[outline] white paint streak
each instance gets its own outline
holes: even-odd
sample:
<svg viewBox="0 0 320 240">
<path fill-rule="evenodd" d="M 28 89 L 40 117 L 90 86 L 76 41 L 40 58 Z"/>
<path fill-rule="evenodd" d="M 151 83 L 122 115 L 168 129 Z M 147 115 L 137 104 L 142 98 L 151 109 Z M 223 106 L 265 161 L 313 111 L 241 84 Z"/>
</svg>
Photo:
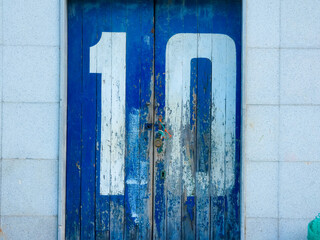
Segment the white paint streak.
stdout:
<svg viewBox="0 0 320 240">
<path fill-rule="evenodd" d="M 234 157 L 235 147 L 234 143 L 235 131 L 235 94 L 236 72 L 236 53 L 234 41 L 226 35 L 218 34 L 177 34 L 169 39 L 166 49 L 166 116 L 168 127 L 172 132 L 173 136 L 166 149 L 166 157 L 168 161 L 168 190 L 174 191 L 179 182 L 181 162 L 183 167 L 182 178 L 184 182 L 184 186 L 188 196 L 193 195 L 195 188 L 195 184 L 192 176 L 189 154 L 186 154 L 186 144 L 183 132 L 190 124 L 190 92 L 191 58 L 207 58 L 212 61 L 212 71 L 213 75 L 212 92 L 212 99 L 213 103 L 212 114 L 214 120 L 212 123 L 212 139 L 211 144 L 212 148 L 211 163 L 212 180 L 213 184 L 217 186 L 218 195 L 222 195 L 224 190 L 222 186 L 226 184 L 226 188 L 231 188 L 234 184 Z M 199 183 L 206 185 L 208 176 L 204 176 L 198 172 L 196 175 Z M 226 173 L 226 183 L 224 178 Z"/>
<path fill-rule="evenodd" d="M 100 41 L 94 46 L 90 48 L 90 73 L 101 73 L 101 124 L 101 140 L 100 163 L 100 195 L 124 195 L 124 172 L 125 150 L 125 96 L 126 74 L 126 33 L 117 33 L 103 32 Z"/>
<path fill-rule="evenodd" d="M 131 212 L 131 217 L 133 218 L 135 223 L 139 223 L 139 215 L 135 212 Z"/>
<path fill-rule="evenodd" d="M 225 169 L 226 169 L 225 185 L 226 191 L 230 189 L 234 186 L 235 180 L 235 162 L 236 136 L 235 128 L 236 120 L 236 105 L 235 107 L 236 99 L 236 51 L 234 43 L 226 40 L 226 53 L 227 63 L 230 68 L 227 68 L 227 73 L 226 80 L 227 78 L 226 105 L 226 157 L 225 162 L 226 160 L 226 165 Z"/>
<path fill-rule="evenodd" d="M 141 181 L 139 182 L 138 180 L 134 179 L 128 179 L 127 181 L 126 179 L 126 184 L 135 185 L 145 185 L 149 183 L 146 181 Z"/>
</svg>

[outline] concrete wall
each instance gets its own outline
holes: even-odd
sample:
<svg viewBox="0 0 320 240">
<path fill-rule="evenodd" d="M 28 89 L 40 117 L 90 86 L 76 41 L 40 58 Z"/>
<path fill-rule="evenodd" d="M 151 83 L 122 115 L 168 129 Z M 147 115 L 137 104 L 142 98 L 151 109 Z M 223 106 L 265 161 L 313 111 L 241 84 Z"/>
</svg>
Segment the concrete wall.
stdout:
<svg viewBox="0 0 320 240">
<path fill-rule="evenodd" d="M 244 84 L 244 117 L 245 121 L 244 130 L 244 172 L 244 196 L 245 236 L 247 240 L 274 239 L 306 239 L 307 233 L 307 223 L 320 212 L 320 176 L 320 57 L 320 0 L 247 0 L 246 7 L 246 66 Z"/>
<path fill-rule="evenodd" d="M 0 54 L 1 58 L 0 65 L 1 73 L 0 77 L 1 107 L 1 203 L 1 223 L 2 235 L 9 239 L 56 239 L 57 233 L 58 154 L 59 94 L 59 0 L 0 0 Z"/>
<path fill-rule="evenodd" d="M 305 239 L 308 222 L 319 212 L 320 186 L 320 49 L 320 2 L 316 0 L 247 0 L 245 6 L 245 49 L 243 89 L 244 93 L 243 102 L 244 125 L 243 140 L 243 215 L 244 220 L 243 235 L 245 239 Z M 1 176 L 0 184 L 1 202 L 0 206 L 1 226 L 0 238 L 5 235 L 9 239 L 57 239 L 57 231 L 59 100 L 59 0 L 0 0 L 0 114 L 1 138 L 0 142 L 1 158 L 0 166 Z"/>
</svg>

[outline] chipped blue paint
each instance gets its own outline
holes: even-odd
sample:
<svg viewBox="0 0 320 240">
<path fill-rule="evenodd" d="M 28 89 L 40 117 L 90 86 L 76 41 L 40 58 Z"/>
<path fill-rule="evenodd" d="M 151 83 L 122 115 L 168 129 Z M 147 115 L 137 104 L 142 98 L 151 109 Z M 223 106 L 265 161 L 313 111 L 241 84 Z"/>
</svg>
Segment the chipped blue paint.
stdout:
<svg viewBox="0 0 320 240">
<path fill-rule="evenodd" d="M 70 0 L 68 11 L 69 28 L 68 65 L 68 110 L 66 239 L 240 239 L 240 205 L 239 201 L 240 183 L 240 160 L 239 156 L 240 136 L 241 32 L 241 1 L 191 0 L 124 1 L 102 0 Z M 215 82 L 215 72 L 211 71 L 214 60 L 205 58 L 195 58 L 190 61 L 190 101 L 188 105 L 190 109 L 190 120 L 180 131 L 185 136 L 182 143 L 181 157 L 191 163 L 193 187 L 189 185 L 180 169 L 177 185 L 169 187 L 171 175 L 168 171 L 168 160 L 165 155 L 171 140 L 165 140 L 163 152 L 159 153 L 153 145 L 153 130 L 144 129 L 147 123 L 154 123 L 158 126 L 158 118 L 161 114 L 166 127 L 171 126 L 165 110 L 166 94 L 166 47 L 171 36 L 183 33 L 210 33 L 227 35 L 234 41 L 236 49 L 236 96 L 231 85 L 227 85 L 226 99 L 233 99 L 226 105 L 225 128 L 226 133 L 224 158 L 228 160 L 221 168 L 226 177 L 226 181 L 215 182 L 211 179 L 212 175 L 211 157 L 214 146 L 210 146 L 211 122 L 215 113 L 208 110 L 215 107 L 211 101 L 214 94 L 211 87 Z M 100 194 L 99 185 L 100 181 L 101 121 L 101 74 L 89 73 L 89 48 L 99 42 L 102 32 L 126 32 L 126 110 L 125 157 L 124 195 L 116 195 L 104 196 Z M 186 188 L 195 190 L 187 193 Z M 184 162 L 180 162 L 178 166 L 183 167 Z M 227 171 L 233 167 L 233 173 Z M 234 167 L 229 165 L 234 160 Z"/>
<path fill-rule="evenodd" d="M 196 70 L 194 75 L 196 75 L 195 79 L 197 92 L 196 107 L 196 150 L 197 148 L 196 157 L 196 171 L 200 177 L 196 178 L 196 230 L 198 239 L 210 239 L 210 177 L 211 155 L 210 147 L 211 135 L 211 123 L 212 115 L 211 117 L 212 96 L 212 72 L 212 63 L 210 59 L 204 58 L 191 59 L 191 65 L 195 65 L 194 69 Z"/>
<path fill-rule="evenodd" d="M 169 129 L 175 135 L 178 131 L 181 136 L 179 151 L 175 151 L 173 155 L 166 155 L 174 143 L 169 141 L 165 142 L 164 153 L 155 156 L 156 162 L 155 169 L 158 169 L 158 164 L 167 171 L 165 184 L 156 178 L 159 176 L 155 174 L 155 191 L 163 193 L 155 195 L 155 225 L 157 230 L 154 234 L 155 238 L 181 239 L 239 239 L 240 211 L 238 198 L 239 194 L 239 173 L 240 161 L 239 157 L 240 119 L 241 48 L 241 1 L 187 1 L 174 1 L 168 2 L 159 0 L 156 5 L 155 22 L 155 77 L 155 97 L 158 104 L 155 116 L 162 115 Z M 189 72 L 197 82 L 191 80 L 189 109 L 184 105 L 186 96 L 182 95 L 189 89 L 180 90 L 185 86 L 178 81 L 173 81 L 169 88 L 174 87 L 171 97 L 174 101 L 182 94 L 180 103 L 169 109 L 169 114 L 165 110 L 167 76 L 183 76 L 185 81 L 187 73 L 180 72 L 181 67 L 187 71 L 187 63 L 177 60 L 176 56 L 187 52 L 191 46 L 187 45 L 185 51 L 172 47 L 172 58 L 166 59 L 165 49 L 168 50 L 167 42 L 175 37 L 176 46 L 183 45 L 184 39 L 189 37 L 180 33 L 199 33 L 200 40 L 202 34 L 211 33 L 226 37 L 222 42 L 217 38 L 217 42 L 212 42 L 216 54 L 210 59 L 193 59 L 198 65 L 194 72 Z M 218 142 L 211 140 L 211 123 L 217 116 L 217 111 L 225 111 L 225 118 L 218 118 L 220 132 L 224 132 L 223 147 L 218 146 Z M 224 60 L 231 65 L 229 75 L 223 68 L 212 71 L 207 71 L 212 65 L 212 69 Z M 190 122 L 181 124 L 184 120 L 182 115 L 180 120 L 179 111 L 190 111 Z M 221 105 L 215 106 L 209 101 L 216 98 L 214 90 L 224 94 L 219 96 Z M 192 180 L 185 176 L 188 169 L 180 169 L 185 164 L 191 164 Z M 219 44 L 223 44 L 224 40 L 227 45 L 221 45 L 220 49 L 232 49 L 234 55 L 230 55 L 229 51 L 219 53 Z M 212 75 L 212 81 L 206 88 L 203 81 Z M 194 197 L 195 207 L 189 207 L 189 197 Z M 216 79 L 220 76 L 225 76 L 226 81 L 220 83 Z M 175 66 L 169 71 L 166 67 L 166 61 Z M 171 125 L 172 120 L 168 115 L 176 116 L 175 125 Z M 234 69 L 233 61 L 237 62 L 235 76 L 231 76 Z M 216 155 L 215 149 L 221 150 L 225 148 L 221 155 Z M 213 176 L 219 171 L 223 172 L 221 176 Z M 195 181 L 195 191 L 190 185 Z M 179 114 L 172 115 L 171 111 L 175 111 Z M 210 164 L 213 155 L 215 160 Z M 221 84 L 226 85 L 219 90 Z M 210 85 L 214 86 L 210 92 Z M 231 42 L 236 45 L 231 47 Z M 179 33 L 182 37 L 176 37 Z M 174 131 L 169 127 L 175 127 Z M 191 218 L 192 212 L 195 217 Z M 212 115 L 210 105 L 213 109 Z"/>
<path fill-rule="evenodd" d="M 155 221 L 154 230 L 154 238 L 157 239 L 164 239 L 165 229 L 165 225 L 163 224 L 165 221 L 165 210 L 164 212 L 165 206 L 165 197 L 164 193 L 165 181 L 166 180 L 161 177 L 161 172 L 164 171 L 164 165 L 163 160 L 159 159 L 157 163 L 157 167 L 155 170 L 155 186 L 154 209 L 154 223 Z"/>
<path fill-rule="evenodd" d="M 68 159 L 67 208 L 66 239 L 125 239 L 150 238 L 152 229 L 152 196 L 151 189 L 152 167 L 150 163 L 152 156 L 151 138 L 153 132 L 143 130 L 144 123 L 152 122 L 153 111 L 152 107 L 153 44 L 153 3 L 138 2 L 130 3 L 108 0 L 87 1 L 83 0 L 69 0 L 69 70 L 68 95 L 70 99 L 68 109 Z M 125 191 L 124 195 L 115 195 L 105 196 L 101 194 L 99 186 L 100 180 L 101 124 L 101 74 L 89 73 L 89 49 L 100 41 L 102 32 L 126 32 L 127 42 L 126 52 L 127 56 L 126 65 L 127 85 L 126 98 L 131 100 L 126 102 L 126 138 Z"/>
<path fill-rule="evenodd" d="M 187 199 L 184 204 L 186 205 L 186 211 L 187 209 L 188 216 L 185 217 L 189 217 L 190 221 L 193 222 L 195 217 L 194 213 L 195 211 L 195 197 L 191 196 L 188 196 Z"/>
<path fill-rule="evenodd" d="M 66 239 L 79 239 L 80 233 L 80 206 L 81 202 L 80 195 L 80 189 L 81 165 L 80 161 L 81 157 L 81 139 L 82 135 L 81 129 L 82 123 L 81 118 L 82 114 L 81 103 L 81 84 L 79 84 L 79 79 L 81 82 L 82 76 L 82 58 L 74 56 L 73 63 L 68 65 L 68 76 L 72 75 L 72 78 L 68 77 L 68 86 L 72 85 L 73 89 L 68 88 L 68 112 L 67 121 L 68 125 L 67 132 L 68 139 L 67 140 L 67 165 L 66 174 L 67 180 L 66 199 L 67 197 L 66 206 Z M 68 35 L 75 36 L 72 42 L 73 44 L 68 47 L 68 54 L 69 56 L 81 54 L 81 50 L 82 38 L 80 33 L 82 28 L 81 5 L 73 2 L 69 4 L 68 18 L 69 20 Z"/>
</svg>

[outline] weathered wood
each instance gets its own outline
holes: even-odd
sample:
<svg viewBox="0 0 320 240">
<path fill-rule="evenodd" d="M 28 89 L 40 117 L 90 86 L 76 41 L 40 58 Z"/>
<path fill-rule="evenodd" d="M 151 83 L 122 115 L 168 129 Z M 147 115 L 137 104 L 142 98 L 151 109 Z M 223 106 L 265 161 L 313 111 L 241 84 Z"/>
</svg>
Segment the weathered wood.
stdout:
<svg viewBox="0 0 320 240">
<path fill-rule="evenodd" d="M 212 49 L 212 45 L 215 44 L 212 40 L 213 34 L 206 44 L 205 48 L 202 44 L 202 36 L 201 32 L 213 32 L 213 13 L 211 10 L 212 1 L 208 0 L 199 0 L 197 3 L 197 18 L 198 32 L 197 41 L 198 46 L 197 53 L 198 57 L 197 66 L 197 127 L 197 152 L 196 183 L 196 239 L 210 239 L 210 215 L 211 211 L 210 190 L 210 180 L 211 174 L 210 170 L 211 164 L 211 122 L 213 117 L 211 113 L 212 99 L 212 85 L 216 83 L 213 80 L 214 73 L 212 70 L 212 64 L 214 56 L 211 54 L 207 55 L 206 53 Z M 206 59 L 201 57 L 206 56 Z"/>
<path fill-rule="evenodd" d="M 82 6 L 78 1 L 70 0 L 68 8 L 68 20 L 69 24 L 68 29 L 68 36 L 74 36 L 74 39 L 69 39 L 68 50 L 69 62 L 73 61 L 72 64 L 68 64 L 68 94 L 67 133 L 67 166 L 66 179 L 67 183 L 66 196 L 67 199 L 66 204 L 66 238 L 71 240 L 80 239 L 80 207 L 81 203 L 80 192 L 81 162 L 81 128 L 82 124 L 81 99 L 82 65 L 81 51 L 82 37 Z M 71 40 L 73 44 L 69 44 Z"/>
<path fill-rule="evenodd" d="M 139 36 L 140 40 L 141 50 L 140 57 L 141 61 L 140 66 L 141 70 L 140 81 L 140 118 L 139 157 L 140 161 L 139 172 L 139 203 L 138 207 L 139 211 L 138 231 L 139 239 L 152 239 L 153 195 L 153 131 L 145 129 L 146 123 L 153 123 L 154 105 L 154 93 L 153 95 L 154 87 L 154 34 L 154 1 L 148 1 L 140 0 L 137 10 L 141 15 L 140 20 L 141 35 Z"/>
<path fill-rule="evenodd" d="M 81 226 L 81 239 L 95 239 L 95 176 L 95 168 L 96 158 L 95 154 L 96 140 L 96 112 L 97 108 L 96 103 L 96 75 L 90 74 L 90 47 L 95 38 L 91 33 L 96 21 L 95 15 L 92 15 L 90 8 L 90 3 L 88 6 L 85 2 L 82 6 L 82 14 L 83 22 L 82 31 L 82 56 L 83 62 L 82 69 L 83 73 L 82 90 L 82 137 L 81 141 L 82 145 L 81 154 Z"/>
<path fill-rule="evenodd" d="M 191 82 L 188 84 L 184 84 L 184 96 L 183 115 L 186 115 L 183 121 L 182 140 L 182 144 L 186 147 L 183 152 L 182 173 L 182 217 L 181 221 L 182 227 L 182 239 L 196 239 L 196 191 L 195 187 L 196 182 L 197 142 L 197 101 L 198 97 L 197 90 L 198 89 L 197 80 L 198 73 L 197 68 L 197 56 L 193 59 L 188 59 L 191 61 L 183 61 L 182 69 L 184 81 L 186 83 Z M 198 31 L 198 27 L 197 4 L 192 0 L 186 0 L 183 6 L 183 32 L 191 32 L 195 33 Z M 190 47 L 183 37 L 183 52 L 187 51 Z"/>
<path fill-rule="evenodd" d="M 225 42 L 224 39 L 219 39 L 220 44 L 215 44 L 212 51 L 215 56 L 213 60 L 213 72 L 215 73 L 214 77 L 215 81 L 212 85 L 212 114 L 211 143 L 212 148 L 211 153 L 211 192 L 212 199 L 211 200 L 211 227 L 212 231 L 211 235 L 213 239 L 224 239 L 225 211 L 225 203 L 224 199 L 225 193 L 224 189 L 225 183 L 225 102 L 226 86 L 225 75 L 226 73 L 224 68 L 219 68 L 217 64 L 221 67 L 222 64 L 227 64 L 224 51 L 220 51 Z"/>
<path fill-rule="evenodd" d="M 139 165 L 140 161 L 139 154 L 140 115 L 141 111 L 140 106 L 140 90 L 141 68 L 141 15 L 136 11 L 139 7 L 138 3 L 130 6 L 130 13 L 128 10 L 127 23 L 128 42 L 131 44 L 127 48 L 128 61 L 130 58 L 130 63 L 128 62 L 127 70 L 128 82 L 128 86 L 126 95 L 129 100 L 126 104 L 128 110 L 126 114 L 127 130 L 126 143 L 127 141 L 126 162 L 126 175 L 125 184 L 126 188 L 125 195 L 125 199 L 126 217 L 125 215 L 126 226 L 125 231 L 126 239 L 138 239 L 139 206 Z"/>
<path fill-rule="evenodd" d="M 149 130 L 144 128 L 146 123 L 152 122 L 153 112 L 152 106 L 153 102 L 151 85 L 153 72 L 153 49 L 154 43 L 151 31 L 153 24 L 153 3 L 139 1 L 133 4 L 128 4 L 127 28 L 128 40 L 127 51 L 128 55 L 127 77 L 128 75 L 127 102 L 127 139 L 126 174 L 126 190 L 125 195 L 126 217 L 126 239 L 146 239 L 150 238 L 152 230 L 152 197 L 151 193 L 152 187 L 152 166 L 150 162 L 152 161 L 152 147 L 149 146 L 152 144 L 152 128 Z"/>
<path fill-rule="evenodd" d="M 126 55 L 126 33 L 107 33 L 103 32 L 97 45 L 90 48 L 90 69 L 92 73 L 101 73 L 101 131 L 100 166 L 100 195 L 124 195 L 124 183 L 125 133 L 125 86 L 126 80 L 124 72 L 117 69 L 126 69 L 126 65 L 125 61 Z M 107 53 L 113 53 L 112 55 Z"/>
<path fill-rule="evenodd" d="M 211 128 L 211 108 L 212 64 L 211 59 L 203 58 L 197 58 L 196 64 L 197 68 L 197 78 L 196 76 L 197 84 L 197 95 L 196 132 L 196 144 L 197 148 L 196 157 L 196 197 L 196 227 L 197 239 L 210 239 L 210 190 L 209 186 L 210 168 Z M 202 55 L 200 51 L 199 55 Z"/>
<path fill-rule="evenodd" d="M 71 0 L 68 7 L 69 35 L 68 98 L 67 195 L 66 238 L 72 239 L 239 239 L 239 142 L 241 55 L 241 8 L 238 1 L 196 0 L 154 1 Z M 154 139 L 162 128 L 160 118 L 171 136 L 165 134 L 163 147 L 153 147 Z"/>
<path fill-rule="evenodd" d="M 169 28 L 169 15 L 168 11 L 170 4 L 164 0 L 158 0 L 155 5 L 155 12 L 154 29 L 155 37 L 154 76 L 155 112 L 154 116 L 155 132 L 159 124 L 159 116 L 163 117 L 164 121 L 166 121 L 165 110 L 164 112 L 165 102 L 165 48 L 167 41 L 170 37 L 168 30 Z M 166 168 L 166 164 L 163 155 L 166 150 L 166 144 L 164 144 L 162 152 L 154 146 L 154 208 L 153 212 L 154 217 L 153 222 L 153 239 L 166 239 L 166 194 L 165 186 L 166 178 L 165 174 Z"/>
<path fill-rule="evenodd" d="M 237 235 L 240 231 L 239 224 L 238 226 L 237 221 L 239 214 L 237 210 L 239 207 L 239 198 L 238 191 L 234 189 L 236 189 L 236 176 L 239 171 L 237 168 L 236 155 L 236 87 L 236 47 L 234 43 L 230 41 L 226 41 L 226 45 L 227 65 L 231 68 L 228 68 L 226 82 L 227 82 L 226 91 L 226 120 L 225 127 L 226 131 L 225 136 L 226 137 L 225 142 L 225 184 L 226 206 L 226 223 L 225 230 L 227 239 L 237 239 Z"/>
<path fill-rule="evenodd" d="M 111 54 L 112 58 L 111 71 L 114 76 L 112 79 L 112 94 L 112 114 L 111 119 L 112 128 L 117 129 L 121 128 L 119 134 L 112 132 L 111 151 L 111 173 L 110 190 L 111 188 L 110 197 L 110 239 L 123 239 L 125 234 L 125 210 L 124 201 L 125 203 L 124 194 L 124 170 L 125 166 L 124 161 L 126 147 L 125 142 L 126 108 L 125 110 L 126 102 L 126 81 L 123 80 L 126 79 L 126 53 L 122 55 L 121 51 L 126 52 L 126 42 L 120 41 L 112 36 L 112 50 Z M 127 7 L 126 2 L 122 3 L 123 2 L 112 1 L 112 20 L 111 18 L 112 26 L 112 32 L 116 32 L 127 33 Z M 119 44 L 122 46 L 120 52 L 118 50 L 115 46 Z M 121 159 L 116 158 L 121 155 Z M 117 174 L 120 169 L 121 173 Z M 118 188 L 120 184 L 122 188 Z"/>
<path fill-rule="evenodd" d="M 107 135 L 106 126 L 106 121 L 108 117 L 105 112 L 109 109 L 105 109 L 101 106 L 106 104 L 106 94 L 110 94 L 111 89 L 110 84 L 106 87 L 106 78 L 109 79 L 109 74 L 107 75 L 106 71 L 103 71 L 103 67 L 99 66 L 100 69 L 97 69 L 98 65 L 102 65 L 95 62 L 96 68 L 90 69 L 90 72 L 97 73 L 97 106 L 96 149 L 96 224 L 96 239 L 109 239 L 110 227 L 110 196 L 108 195 L 101 194 L 101 187 L 103 186 L 104 191 L 109 190 L 110 186 L 106 180 L 110 179 L 111 169 L 107 167 L 111 165 L 106 164 L 107 169 L 103 170 L 103 166 L 101 166 L 101 161 L 109 161 L 105 157 L 107 146 L 103 150 L 102 145 L 106 145 L 108 142 L 101 139 L 106 139 Z M 112 7 L 110 0 L 101 1 L 101 4 L 95 7 L 93 14 L 99 16 L 96 20 L 100 19 L 95 24 L 95 31 L 92 33 L 96 36 L 96 40 L 90 48 L 90 54 L 93 54 L 97 57 L 102 54 L 97 51 L 99 50 L 105 53 L 101 55 L 107 55 L 108 52 L 105 52 L 106 45 L 101 45 L 100 40 L 108 38 L 109 37 L 103 36 L 104 32 L 111 32 L 112 27 L 111 16 Z M 91 62 L 98 58 L 90 57 L 90 66 L 95 64 Z M 111 72 L 110 64 L 108 64 L 104 68 L 109 68 L 109 72 Z M 111 150 L 109 149 L 108 157 L 110 157 Z M 110 119 L 107 122 L 110 126 Z M 110 109 L 109 111 L 109 119 L 110 117 Z M 102 133 L 102 128 L 105 131 Z M 111 59 L 106 58 L 107 61 Z M 101 123 L 103 119 L 104 124 Z"/>
</svg>

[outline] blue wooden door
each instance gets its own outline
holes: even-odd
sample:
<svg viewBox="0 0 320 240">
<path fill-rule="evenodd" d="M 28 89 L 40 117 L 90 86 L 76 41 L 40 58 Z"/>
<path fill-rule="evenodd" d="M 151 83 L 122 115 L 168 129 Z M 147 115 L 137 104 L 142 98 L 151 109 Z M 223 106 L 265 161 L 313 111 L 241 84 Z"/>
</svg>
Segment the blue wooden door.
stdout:
<svg viewBox="0 0 320 240">
<path fill-rule="evenodd" d="M 67 150 L 66 239 L 240 239 L 240 160 L 239 156 L 240 120 L 241 46 L 241 1 L 193 0 L 148 1 L 80 0 L 68 0 L 68 117 Z"/>
</svg>

